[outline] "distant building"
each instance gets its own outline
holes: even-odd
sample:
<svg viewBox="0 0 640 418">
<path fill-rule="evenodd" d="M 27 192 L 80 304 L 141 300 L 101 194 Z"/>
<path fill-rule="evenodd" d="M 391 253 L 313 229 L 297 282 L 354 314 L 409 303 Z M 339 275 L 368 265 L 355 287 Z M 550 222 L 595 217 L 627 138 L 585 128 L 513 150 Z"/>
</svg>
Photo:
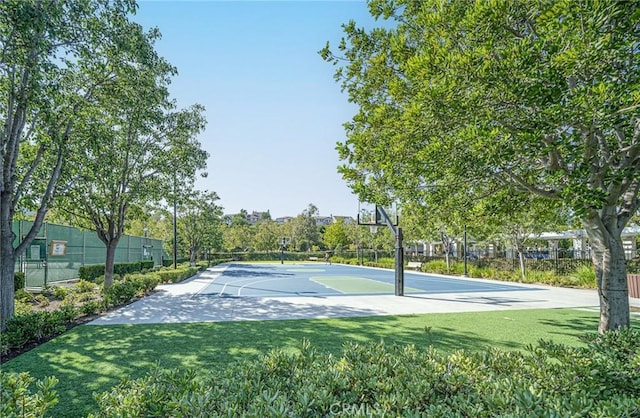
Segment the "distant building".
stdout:
<svg viewBox="0 0 640 418">
<path fill-rule="evenodd" d="M 290 216 L 286 216 L 284 217 L 279 217 L 275 219 L 275 222 L 279 224 L 284 224 L 293 220 L 295 218 Z"/>
<path fill-rule="evenodd" d="M 314 216 L 316 226 L 325 226 L 330 224 L 333 223 L 333 216 Z"/>
<path fill-rule="evenodd" d="M 339 221 L 340 220 L 342 220 L 345 225 L 348 225 L 356 223 L 356 220 L 353 218 L 349 216 L 333 216 L 333 222 L 335 223 Z"/>
<path fill-rule="evenodd" d="M 251 213 L 247 213 L 227 214 L 223 215 L 222 220 L 225 224 L 230 225 L 233 223 L 233 219 L 237 216 L 241 216 L 246 219 L 246 220 L 249 225 L 253 225 L 263 220 L 271 220 L 271 216 L 268 210 L 266 212 L 252 211 Z"/>
</svg>

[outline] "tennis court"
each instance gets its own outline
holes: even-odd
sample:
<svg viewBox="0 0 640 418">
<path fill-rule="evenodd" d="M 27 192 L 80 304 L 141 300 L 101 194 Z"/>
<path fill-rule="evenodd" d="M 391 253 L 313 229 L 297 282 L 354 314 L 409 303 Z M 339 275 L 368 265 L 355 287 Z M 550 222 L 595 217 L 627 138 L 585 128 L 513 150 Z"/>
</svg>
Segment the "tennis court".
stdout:
<svg viewBox="0 0 640 418">
<path fill-rule="evenodd" d="M 394 294 L 395 273 L 391 270 L 376 269 L 353 266 L 317 263 L 309 264 L 271 264 L 231 263 L 221 269 L 208 272 L 215 275 L 211 283 L 199 291 L 198 295 L 216 295 L 226 297 L 257 297 L 314 296 Z M 448 277 L 405 271 L 405 294 L 469 293 L 474 292 L 501 292 L 529 290 L 534 291 L 539 289 L 522 285 L 498 283 L 469 279 Z"/>
</svg>

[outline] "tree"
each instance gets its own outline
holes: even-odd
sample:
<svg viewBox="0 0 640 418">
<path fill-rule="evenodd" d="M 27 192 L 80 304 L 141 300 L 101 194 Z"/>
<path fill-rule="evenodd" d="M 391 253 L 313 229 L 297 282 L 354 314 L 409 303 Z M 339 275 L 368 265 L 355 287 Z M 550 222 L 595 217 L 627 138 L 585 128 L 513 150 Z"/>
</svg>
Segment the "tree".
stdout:
<svg viewBox="0 0 640 418">
<path fill-rule="evenodd" d="M 252 247 L 251 245 L 253 241 L 253 234 L 251 228 L 247 225 L 240 225 L 238 226 L 229 226 L 223 229 L 223 237 L 224 247 L 228 252 L 239 251 L 245 252 L 250 250 Z"/>
<path fill-rule="evenodd" d="M 292 244 L 297 251 L 306 251 L 311 249 L 313 245 L 319 244 L 319 234 L 315 218 L 318 213 L 318 208 L 311 203 L 304 211 L 291 221 L 292 234 L 291 238 Z"/>
<path fill-rule="evenodd" d="M 84 146 L 75 150 L 78 179 L 69 185 L 64 197 L 65 208 L 87 222 L 106 246 L 105 287 L 112 285 L 116 248 L 123 234 L 128 211 L 166 198 L 165 187 L 173 184 L 173 199 L 179 199 L 175 185 L 180 182 L 182 194 L 190 190 L 197 171 L 205 167 L 207 155 L 194 137 L 205 127 L 204 108 L 196 105 L 184 110 L 174 110 L 175 104 L 169 100 L 167 86 L 175 69 L 155 52 L 153 42 L 159 35 L 155 30 L 145 34 L 138 25 L 132 25 L 127 34 L 132 50 L 119 63 L 112 82 L 97 96 L 101 106 L 88 114 L 87 121 L 78 129 L 85 141 Z M 105 56 L 113 52 L 106 50 Z"/>
<path fill-rule="evenodd" d="M 347 246 L 354 241 L 349 238 L 347 226 L 342 218 L 338 218 L 336 221 L 326 226 L 322 238 L 324 245 L 329 249 L 334 249 Z"/>
<path fill-rule="evenodd" d="M 256 230 L 254 238 L 254 247 L 256 251 L 270 251 L 279 250 L 281 243 L 281 234 L 277 224 L 270 220 L 262 220 L 256 226 Z"/>
<path fill-rule="evenodd" d="M 173 220 L 172 213 L 159 205 L 157 206 L 146 206 L 143 211 L 134 217 L 129 216 L 128 220 L 125 224 L 125 235 L 143 236 L 147 235 L 152 238 L 158 239 L 163 241 L 163 249 L 167 254 L 171 253 L 173 246 Z"/>
<path fill-rule="evenodd" d="M 6 322 L 14 313 L 13 271 L 16 258 L 26 249 L 38 232 L 54 198 L 73 178 L 73 166 L 66 161 L 78 139 L 74 129 L 84 118 L 86 110 L 94 107 L 96 94 L 113 76 L 113 68 L 130 45 L 126 41 L 129 24 L 127 16 L 135 11 L 135 2 L 127 0 L 97 0 L 65 1 L 7 0 L 0 3 L 0 115 L 3 125 L 0 135 L 0 328 L 4 329 Z M 33 227 L 22 237 L 18 237 L 15 249 L 12 225 L 15 214 L 27 211 L 35 213 Z M 120 52 L 108 57 L 100 53 L 107 48 Z"/>
<path fill-rule="evenodd" d="M 240 213 L 233 215 L 231 225 L 234 226 L 247 226 L 249 225 L 248 218 L 248 213 L 245 209 L 241 209 Z"/>
<path fill-rule="evenodd" d="M 344 26 L 346 37 L 339 47 L 343 56 L 334 55 L 328 46 L 321 52 L 324 58 L 339 66 L 335 75 L 359 110 L 347 127 L 347 142 L 338 145 L 340 157 L 347 163 L 339 170 L 362 200 L 374 201 L 392 198 L 422 203 L 430 202 L 430 190 L 464 187 L 479 198 L 489 199 L 496 186 L 537 195 L 548 201 L 560 201 L 581 221 L 590 240 L 600 299 L 600 332 L 630 326 L 625 258 L 620 233 L 639 206 L 640 170 L 639 63 L 640 9 L 638 1 L 617 2 L 532 0 L 487 2 L 375 0 L 369 3 L 373 16 L 390 20 L 386 27 L 365 31 L 352 22 Z"/>
<path fill-rule="evenodd" d="M 220 199 L 215 192 L 204 192 L 196 191 L 180 205 L 180 217 L 178 221 L 178 235 L 190 255 L 190 263 L 194 266 L 198 255 L 202 250 L 220 247 L 222 243 L 222 233 L 221 226 L 222 208 L 215 203 Z"/>
<path fill-rule="evenodd" d="M 516 194 L 504 189 L 496 193 L 495 198 L 489 202 L 484 202 L 476 207 L 476 212 L 483 221 L 484 226 L 490 228 L 492 238 L 506 243 L 516 250 L 519 260 L 522 279 L 526 278 L 526 265 L 525 260 L 527 244 L 535 240 L 542 232 L 567 229 L 567 222 L 568 216 L 565 212 L 565 208 L 556 201 L 549 202 L 534 194 Z"/>
</svg>

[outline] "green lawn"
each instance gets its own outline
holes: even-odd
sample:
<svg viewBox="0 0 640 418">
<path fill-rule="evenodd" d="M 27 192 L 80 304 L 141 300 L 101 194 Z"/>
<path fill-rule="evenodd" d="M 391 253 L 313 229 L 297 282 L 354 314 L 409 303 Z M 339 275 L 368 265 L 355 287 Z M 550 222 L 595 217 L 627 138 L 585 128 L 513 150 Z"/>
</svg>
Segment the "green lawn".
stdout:
<svg viewBox="0 0 640 418">
<path fill-rule="evenodd" d="M 598 330 L 598 312 L 565 309 L 501 311 L 474 313 L 437 314 L 340 319 L 260 321 L 159 325 L 96 326 L 83 325 L 4 364 L 3 371 L 27 371 L 37 378 L 53 375 L 59 378 L 58 390 L 60 402 L 51 415 L 59 417 L 75 417 L 84 416 L 95 408 L 92 393 L 108 390 L 125 376 L 140 377 L 157 361 L 164 368 L 196 368 L 202 370 L 223 367 L 230 362 L 243 359 L 253 359 L 275 347 L 283 347 L 295 350 L 303 338 L 309 339 L 313 345 L 322 350 L 339 353 L 343 342 L 347 340 L 394 343 L 427 346 L 430 342 L 439 350 L 451 352 L 457 349 L 479 350 L 488 345 L 509 349 L 521 349 L 541 338 L 571 345 L 579 344 L 575 336 Z M 640 321 L 634 320 L 634 326 L 640 328 Z M 429 335 L 425 331 L 425 327 L 430 327 Z"/>
</svg>

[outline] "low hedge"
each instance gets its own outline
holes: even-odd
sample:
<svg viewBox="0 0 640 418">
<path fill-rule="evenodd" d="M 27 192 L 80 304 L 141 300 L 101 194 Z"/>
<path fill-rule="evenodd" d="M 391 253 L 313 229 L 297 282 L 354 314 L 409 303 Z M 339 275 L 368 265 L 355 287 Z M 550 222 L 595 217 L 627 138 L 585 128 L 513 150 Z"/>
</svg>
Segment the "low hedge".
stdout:
<svg viewBox="0 0 640 418">
<path fill-rule="evenodd" d="M 154 265 L 154 260 L 144 260 L 140 261 L 127 263 L 114 263 L 114 273 L 121 276 L 132 273 L 140 272 L 146 270 L 153 269 Z M 87 265 L 79 267 L 78 275 L 80 279 L 92 281 L 99 277 L 104 275 L 105 269 L 105 264 L 98 264 L 94 265 Z"/>
<path fill-rule="evenodd" d="M 623 330 L 602 335 L 590 335 L 583 338 L 586 347 L 570 347 L 542 341 L 527 352 L 511 352 L 491 348 L 479 353 L 458 352 L 445 356 L 432 349 L 419 349 L 414 346 L 398 346 L 345 344 L 342 356 L 333 356 L 316 350 L 305 341 L 298 354 L 289 354 L 276 349 L 257 361 L 235 363 L 224 369 L 212 369 L 204 375 L 192 370 L 183 371 L 154 369 L 144 378 L 125 381 L 108 392 L 95 396 L 100 409 L 91 417 L 134 416 L 211 417 L 234 416 L 419 416 L 437 417 L 554 416 L 635 417 L 640 409 L 640 331 Z"/>
<path fill-rule="evenodd" d="M 73 305 L 63 305 L 60 309 L 53 311 L 47 311 L 27 312 L 15 315 L 7 321 L 6 329 L 0 333 L 0 354 L 4 355 L 13 349 L 19 349 L 29 344 L 43 341 L 64 332 L 67 328 L 68 324 L 78 316 L 79 312 Z"/>
<path fill-rule="evenodd" d="M 182 267 L 184 268 L 172 269 L 166 269 L 158 271 L 152 274 L 158 277 L 161 283 L 175 283 L 184 280 L 193 276 L 198 273 L 199 269 L 196 267 Z"/>
<path fill-rule="evenodd" d="M 163 267 L 169 267 L 173 266 L 173 259 L 163 259 L 162 263 Z M 187 258 L 178 258 L 177 260 L 177 264 L 181 264 L 182 263 L 187 262 L 190 260 Z"/>
</svg>

